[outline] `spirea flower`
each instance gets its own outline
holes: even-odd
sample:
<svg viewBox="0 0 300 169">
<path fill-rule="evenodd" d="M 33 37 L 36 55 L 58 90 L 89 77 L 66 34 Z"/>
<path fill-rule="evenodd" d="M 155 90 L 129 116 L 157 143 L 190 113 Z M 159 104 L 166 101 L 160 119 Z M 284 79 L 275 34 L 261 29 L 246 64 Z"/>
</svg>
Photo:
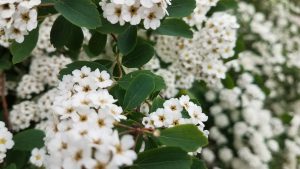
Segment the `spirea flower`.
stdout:
<svg viewBox="0 0 300 169">
<path fill-rule="evenodd" d="M 0 43 L 5 45 L 7 44 L 5 39 L 9 39 L 17 41 L 18 43 L 22 43 L 24 40 L 24 36 L 37 27 L 37 13 L 36 6 L 40 4 L 42 2 L 39 0 L 13 0 L 9 1 L 4 1 L 0 3 L 0 8 L 1 12 L 0 17 L 0 33 L 0 38 L 3 42 Z"/>
<path fill-rule="evenodd" d="M 57 114 L 58 120 L 58 124 L 53 126 L 53 129 L 49 128 L 46 131 L 46 156 L 44 162 L 44 167 L 51 169 L 57 167 L 67 169 L 85 168 L 89 169 L 100 168 L 120 168 L 120 167 L 133 164 L 133 162 L 137 157 L 136 153 L 131 149 L 134 145 L 134 138 L 130 135 L 123 135 L 120 138 L 118 131 L 114 129 L 114 124 L 121 120 L 126 118 L 123 114 L 122 108 L 116 105 L 116 101 L 113 97 L 107 90 L 113 83 L 108 72 L 97 70 L 93 70 L 85 66 L 78 70 L 74 70 L 71 75 L 65 75 L 59 84 L 57 94 L 53 106 L 53 111 Z"/>
<path fill-rule="evenodd" d="M 161 20 L 166 16 L 167 12 L 167 6 L 171 4 L 171 0 L 112 0 L 108 1 L 106 0 L 100 2 L 100 6 L 101 6 L 103 11 L 104 11 L 103 15 L 107 20 L 113 24 L 119 23 L 120 25 L 124 25 L 125 23 L 129 23 L 132 25 L 137 25 L 143 22 L 145 29 L 157 29 L 160 25 Z"/>
<path fill-rule="evenodd" d="M 12 132 L 11 134 L 5 126 L 5 123 L 1 121 L 0 122 L 0 162 L 1 164 L 6 156 L 6 154 L 7 150 L 11 149 L 13 147 L 14 143 L 13 139 L 12 139 L 13 137 Z"/>
</svg>

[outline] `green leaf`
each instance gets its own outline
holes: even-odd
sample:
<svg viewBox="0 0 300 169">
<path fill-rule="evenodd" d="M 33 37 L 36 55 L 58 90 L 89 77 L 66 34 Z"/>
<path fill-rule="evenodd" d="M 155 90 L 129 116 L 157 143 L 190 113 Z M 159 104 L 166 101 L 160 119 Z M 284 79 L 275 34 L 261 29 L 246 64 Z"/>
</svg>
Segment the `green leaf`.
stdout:
<svg viewBox="0 0 300 169">
<path fill-rule="evenodd" d="M 88 45 L 89 49 L 89 50 L 93 55 L 98 56 L 105 48 L 107 40 L 107 35 L 96 32 L 94 32 L 90 40 Z"/>
<path fill-rule="evenodd" d="M 145 40 L 139 39 L 136 46 L 135 46 L 134 50 L 127 55 L 124 56 L 122 60 L 123 61 L 123 65 L 128 68 L 138 68 L 142 66 L 151 60 L 155 53 L 154 48 L 149 44 L 144 41 Z"/>
<path fill-rule="evenodd" d="M 193 164 L 192 162 L 192 166 L 191 169 L 207 169 L 205 165 L 204 161 L 198 159 L 194 157 L 192 160 Z"/>
<path fill-rule="evenodd" d="M 101 71 L 105 70 L 107 71 L 106 67 L 102 65 L 101 64 L 96 62 L 82 61 L 77 61 L 67 65 L 66 68 L 62 69 L 59 74 L 59 79 L 62 79 L 64 75 L 72 74 L 73 70 L 80 69 L 85 66 L 86 66 L 92 69 L 93 70 L 99 69 Z"/>
<path fill-rule="evenodd" d="M 172 3 L 167 9 L 168 12 L 170 17 L 183 17 L 188 16 L 193 12 L 196 7 L 196 1 L 194 0 L 172 0 L 171 3 Z"/>
<path fill-rule="evenodd" d="M 220 11 L 224 11 L 232 9 L 236 9 L 238 8 L 238 4 L 236 0 L 220 0 L 215 7 L 211 8 L 212 9 L 208 12 L 207 16 L 211 16 L 212 15 L 216 12 Z"/>
<path fill-rule="evenodd" d="M 131 26 L 122 33 L 118 36 L 117 43 L 118 48 L 121 52 L 122 54 L 126 55 L 133 50 L 137 42 L 137 27 L 135 26 Z"/>
<path fill-rule="evenodd" d="M 10 150 L 7 152 L 6 163 L 9 164 L 15 164 L 17 168 L 18 169 L 19 169 L 23 168 L 26 163 L 27 165 L 28 157 L 30 156 L 30 152 L 14 150 Z M 16 158 L 17 157 L 19 158 Z"/>
<path fill-rule="evenodd" d="M 31 129 L 24 131 L 17 134 L 13 137 L 14 143 L 15 141 L 14 150 L 30 151 L 34 148 L 40 148 L 44 146 L 44 143 L 43 138 L 45 137 L 44 132 L 39 130 L 34 129 Z"/>
<path fill-rule="evenodd" d="M 108 69 L 110 69 L 112 67 L 113 63 L 111 60 L 101 59 L 99 60 L 95 60 L 95 62 L 99 63 L 104 66 Z"/>
<path fill-rule="evenodd" d="M 50 41 L 53 45 L 53 46 L 57 48 L 61 48 L 65 46 L 72 50 L 76 50 L 80 49 L 83 42 L 83 34 L 82 29 L 74 25 L 64 18 L 65 17 L 59 16 L 54 23 L 50 33 Z"/>
<path fill-rule="evenodd" d="M 79 26 L 80 27 L 85 27 L 90 29 L 94 29 L 100 26 L 101 26 L 101 20 L 100 15 L 97 9 L 97 7 L 92 1 L 88 0 L 58 0 L 60 1 L 56 1 L 54 6 L 56 10 L 60 13 L 68 20 L 75 25 Z"/>
<path fill-rule="evenodd" d="M 13 56 L 12 60 L 13 64 L 19 63 L 23 61 L 28 57 L 29 57 L 32 51 L 35 47 L 37 43 L 39 34 L 39 29 L 37 28 L 29 33 L 29 35 L 25 36 L 23 43 L 21 43 L 13 42 L 11 46 L 10 45 L 10 50 Z"/>
<path fill-rule="evenodd" d="M 5 53 L 0 56 L 0 71 L 5 70 L 6 70 L 10 69 L 12 65 L 11 60 L 10 53 L 8 52 Z"/>
<path fill-rule="evenodd" d="M 191 167 L 192 162 L 190 157 L 186 152 L 179 148 L 171 147 L 163 147 L 161 148 L 160 148 L 149 150 L 139 154 L 137 159 L 131 169 L 190 169 Z"/>
<path fill-rule="evenodd" d="M 165 88 L 166 88 L 165 82 L 161 76 L 158 76 L 152 73 L 151 71 L 147 70 L 142 70 L 138 71 L 135 71 L 128 74 L 124 76 L 123 77 L 123 78 L 118 81 L 118 83 L 123 89 L 127 90 L 129 86 L 131 81 L 136 77 L 141 74 L 146 74 L 151 76 L 152 77 L 153 77 L 155 84 L 155 88 L 153 92 L 157 92 Z"/>
<path fill-rule="evenodd" d="M 110 92 L 114 99 L 115 99 L 119 100 L 117 101 L 119 105 L 122 105 L 123 103 L 126 91 L 119 86 L 120 85 L 117 85 L 113 86 L 110 90 Z"/>
<path fill-rule="evenodd" d="M 126 92 L 123 104 L 126 110 L 131 109 L 132 109 L 140 105 L 152 92 L 155 88 L 155 86 L 154 79 L 149 75 L 145 74 L 141 74 L 134 78 L 133 80 L 130 84 L 127 91 Z"/>
<path fill-rule="evenodd" d="M 165 19 L 162 23 L 160 27 L 154 31 L 153 32 L 153 33 L 162 35 L 177 36 L 189 38 L 191 38 L 193 37 L 193 33 L 190 29 L 189 25 L 187 23 L 180 19 L 173 18 L 171 19 Z"/>
<path fill-rule="evenodd" d="M 102 26 L 97 28 L 96 31 L 98 31 L 100 33 L 106 34 L 113 33 L 118 34 L 123 32 L 131 25 L 127 24 L 126 24 L 122 26 L 118 24 L 112 24 L 106 19 L 102 17 L 101 18 L 102 22 Z"/>
<path fill-rule="evenodd" d="M 159 108 L 163 108 L 163 103 L 164 105 L 165 100 L 160 97 L 158 97 L 154 99 L 150 110 L 150 113 L 154 112 Z"/>
<path fill-rule="evenodd" d="M 224 79 L 222 79 L 222 84 L 223 84 L 225 88 L 229 89 L 233 89 L 235 87 L 235 83 L 233 79 L 228 72 L 226 75 L 226 78 Z"/>
<path fill-rule="evenodd" d="M 197 126 L 191 124 L 188 124 L 184 125 L 180 125 L 170 128 L 162 130 L 160 135 L 157 139 L 163 144 L 169 146 L 179 147 L 186 151 L 190 152 L 194 152 L 199 148 L 204 146 L 208 144 L 208 140 L 206 136 L 197 128 Z"/>
<path fill-rule="evenodd" d="M 17 169 L 16 165 L 14 164 L 10 164 L 9 166 L 5 167 L 5 169 Z"/>
</svg>

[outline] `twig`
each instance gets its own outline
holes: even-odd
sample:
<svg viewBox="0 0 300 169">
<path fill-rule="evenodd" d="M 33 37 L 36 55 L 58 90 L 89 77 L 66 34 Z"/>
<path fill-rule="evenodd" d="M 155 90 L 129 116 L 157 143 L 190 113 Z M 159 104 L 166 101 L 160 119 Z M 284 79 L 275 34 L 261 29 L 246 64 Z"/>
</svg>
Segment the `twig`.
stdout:
<svg viewBox="0 0 300 169">
<path fill-rule="evenodd" d="M 5 75 L 6 74 L 2 73 L 0 75 L 0 92 L 2 105 L 3 111 L 3 117 L 6 124 L 8 128 L 8 131 L 9 129 L 11 132 L 12 127 L 11 129 L 11 124 L 9 118 L 9 114 L 7 102 L 5 94 L 6 86 L 5 88 L 5 84 L 6 78 L 5 80 Z"/>
<path fill-rule="evenodd" d="M 117 42 L 117 37 L 112 33 L 110 34 L 115 42 Z"/>
<path fill-rule="evenodd" d="M 118 68 L 119 74 L 120 72 L 119 79 L 122 78 L 123 74 L 122 68 L 120 60 L 120 57 L 118 53 L 116 55 L 116 60 Z"/>
</svg>

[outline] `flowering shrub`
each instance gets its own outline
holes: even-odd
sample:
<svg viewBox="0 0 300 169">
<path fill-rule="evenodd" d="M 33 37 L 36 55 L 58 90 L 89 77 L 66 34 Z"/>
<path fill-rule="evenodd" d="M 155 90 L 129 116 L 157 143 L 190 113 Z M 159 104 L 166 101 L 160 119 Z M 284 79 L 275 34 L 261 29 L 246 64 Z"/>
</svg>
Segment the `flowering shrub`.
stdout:
<svg viewBox="0 0 300 169">
<path fill-rule="evenodd" d="M 299 113 L 300 99 L 299 80 L 300 36 L 300 9 L 298 1 L 288 0 L 261 1 L 235 0 L 1 0 L 0 8 L 0 168 L 9 169 L 33 169 L 37 168 L 56 169 L 203 169 L 298 169 L 300 165 L 300 117 Z"/>
</svg>

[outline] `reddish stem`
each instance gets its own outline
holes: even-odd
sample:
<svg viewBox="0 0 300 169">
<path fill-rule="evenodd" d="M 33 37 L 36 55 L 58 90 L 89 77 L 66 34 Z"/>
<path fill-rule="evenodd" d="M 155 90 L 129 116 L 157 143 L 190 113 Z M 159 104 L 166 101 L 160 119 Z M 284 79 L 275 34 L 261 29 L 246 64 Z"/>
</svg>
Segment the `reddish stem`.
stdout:
<svg viewBox="0 0 300 169">
<path fill-rule="evenodd" d="M 11 124 L 9 119 L 9 115 L 8 106 L 5 94 L 6 86 L 5 82 L 6 80 L 5 74 L 3 73 L 1 73 L 0 76 L 0 92 L 2 105 L 3 111 L 3 117 L 6 124 L 8 128 L 8 130 L 12 131 L 10 130 L 12 129 Z"/>
</svg>

